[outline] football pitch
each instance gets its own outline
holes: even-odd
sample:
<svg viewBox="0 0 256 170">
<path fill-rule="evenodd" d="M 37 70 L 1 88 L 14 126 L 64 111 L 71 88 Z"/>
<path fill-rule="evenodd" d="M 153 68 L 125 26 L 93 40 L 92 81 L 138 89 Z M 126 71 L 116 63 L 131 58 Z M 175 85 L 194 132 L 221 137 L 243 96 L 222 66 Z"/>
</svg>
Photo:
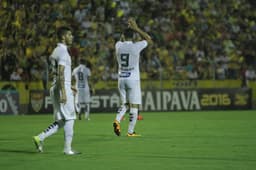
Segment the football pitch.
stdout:
<svg viewBox="0 0 256 170">
<path fill-rule="evenodd" d="M 140 137 L 127 137 L 126 135 L 129 117 L 121 122 L 122 136 L 118 137 L 114 135 L 112 125 L 115 115 L 108 113 L 91 114 L 91 121 L 77 120 L 75 124 L 75 134 L 73 142 L 73 149 L 82 152 L 82 155 L 68 156 L 63 154 L 63 130 L 47 139 L 44 144 L 44 153 L 37 153 L 32 140 L 32 136 L 38 134 L 52 122 L 52 115 L 0 116 L 0 169 L 5 170 L 62 170 L 66 169 L 73 170 L 81 169 L 90 170 L 256 170 L 256 111 L 202 111 L 198 112 L 156 112 L 142 113 L 144 120 L 137 122 L 136 133 L 143 135 Z"/>
</svg>

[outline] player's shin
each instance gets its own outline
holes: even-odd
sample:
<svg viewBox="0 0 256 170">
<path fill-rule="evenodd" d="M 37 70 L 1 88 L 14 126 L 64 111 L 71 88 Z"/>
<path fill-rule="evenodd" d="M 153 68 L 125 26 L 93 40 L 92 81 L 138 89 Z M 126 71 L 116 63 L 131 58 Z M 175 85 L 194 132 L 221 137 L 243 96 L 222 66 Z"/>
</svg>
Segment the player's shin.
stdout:
<svg viewBox="0 0 256 170">
<path fill-rule="evenodd" d="M 88 103 L 87 102 L 86 107 L 85 118 L 86 120 L 90 120 L 89 116 L 90 112 L 90 104 Z"/>
<path fill-rule="evenodd" d="M 119 109 L 117 115 L 116 114 L 116 119 L 119 123 L 123 117 L 128 109 L 128 106 L 126 105 L 122 105 Z"/>
<path fill-rule="evenodd" d="M 74 120 L 68 120 L 65 122 L 64 129 L 65 141 L 64 148 L 64 152 L 68 152 L 72 150 L 71 146 L 73 138 L 73 132 Z"/>
<path fill-rule="evenodd" d="M 56 133 L 61 126 L 62 122 L 58 122 L 56 121 L 54 122 L 46 128 L 43 132 L 38 135 L 41 141 L 42 141 L 46 138 Z"/>
<path fill-rule="evenodd" d="M 136 125 L 138 114 L 138 108 L 131 108 L 130 111 L 130 120 L 128 129 L 128 133 L 130 134 L 134 133 L 134 130 Z"/>
</svg>

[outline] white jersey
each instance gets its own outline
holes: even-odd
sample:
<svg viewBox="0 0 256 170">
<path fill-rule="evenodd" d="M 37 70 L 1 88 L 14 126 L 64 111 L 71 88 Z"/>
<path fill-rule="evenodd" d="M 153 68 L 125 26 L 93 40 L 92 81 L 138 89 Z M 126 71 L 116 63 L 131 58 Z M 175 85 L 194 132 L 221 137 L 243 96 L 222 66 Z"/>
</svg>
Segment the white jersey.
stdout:
<svg viewBox="0 0 256 170">
<path fill-rule="evenodd" d="M 57 79 L 56 78 L 58 70 L 58 65 L 63 65 L 65 67 L 64 72 L 65 77 L 64 75 L 65 81 L 64 79 L 65 84 L 70 84 L 71 86 L 71 58 L 68 52 L 67 46 L 65 44 L 59 43 L 58 42 L 57 46 L 52 53 L 50 57 L 51 64 L 51 68 L 53 75 L 54 73 L 54 78 L 53 83 L 55 84 Z"/>
<path fill-rule="evenodd" d="M 88 77 L 91 76 L 91 72 L 90 69 L 85 66 L 86 65 L 81 64 L 73 70 L 72 75 L 73 76 L 75 77 L 76 83 L 76 88 L 78 89 L 82 88 L 89 89 L 88 81 Z"/>
<path fill-rule="evenodd" d="M 142 41 L 135 42 L 129 41 L 123 41 L 125 42 L 118 41 L 115 45 L 117 59 L 118 63 L 118 67 L 119 69 L 118 71 L 119 79 L 139 80 L 140 80 L 139 62 L 140 54 L 140 53 L 148 44 L 146 40 L 144 40 Z"/>
<path fill-rule="evenodd" d="M 84 109 L 86 105 L 83 104 L 90 103 L 90 91 L 88 81 L 88 77 L 91 76 L 91 72 L 89 68 L 82 64 L 81 64 L 75 68 L 74 69 L 72 73 L 72 76 L 76 77 L 75 78 L 77 92 L 75 96 L 75 103 L 76 109 L 79 113 L 83 107 Z"/>
<path fill-rule="evenodd" d="M 55 120 L 63 120 L 61 119 L 69 120 L 76 119 L 76 116 L 74 106 L 74 98 L 73 93 L 71 89 L 71 58 L 68 52 L 67 46 L 64 44 L 60 43 L 59 42 L 57 46 L 54 50 L 50 57 L 51 63 L 51 70 L 54 75 L 53 85 L 50 89 L 50 95 L 53 103 L 53 107 Z M 57 78 L 58 70 L 58 65 L 63 65 L 64 67 L 64 83 L 66 94 L 66 98 L 67 100 L 65 104 L 59 101 L 61 93 L 59 87 L 57 82 L 56 84 Z"/>
</svg>

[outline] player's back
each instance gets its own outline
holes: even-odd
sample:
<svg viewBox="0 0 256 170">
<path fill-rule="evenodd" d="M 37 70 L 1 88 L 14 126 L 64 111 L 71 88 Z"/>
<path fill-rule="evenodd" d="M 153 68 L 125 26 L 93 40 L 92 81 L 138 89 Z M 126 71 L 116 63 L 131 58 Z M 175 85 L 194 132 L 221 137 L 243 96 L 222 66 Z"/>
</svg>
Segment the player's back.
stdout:
<svg viewBox="0 0 256 170">
<path fill-rule="evenodd" d="M 89 67 L 88 69 L 85 65 L 80 64 L 79 66 L 75 68 L 73 72 L 73 76 L 75 76 L 76 82 L 76 88 L 89 88 L 88 81 L 88 77 L 92 75 L 91 74 Z"/>
<path fill-rule="evenodd" d="M 115 46 L 116 50 L 116 54 L 119 68 L 119 78 L 127 78 L 131 79 L 138 80 L 140 79 L 139 70 L 139 63 L 140 53 L 147 45 L 147 41 L 141 41 L 137 42 L 127 41 L 124 42 L 118 41 Z"/>
</svg>

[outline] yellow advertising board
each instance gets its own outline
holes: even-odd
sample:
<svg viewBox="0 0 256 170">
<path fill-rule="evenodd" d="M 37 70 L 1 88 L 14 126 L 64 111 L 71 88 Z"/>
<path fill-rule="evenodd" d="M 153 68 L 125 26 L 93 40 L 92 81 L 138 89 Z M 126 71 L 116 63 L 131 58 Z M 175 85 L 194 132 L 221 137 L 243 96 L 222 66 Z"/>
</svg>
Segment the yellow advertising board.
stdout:
<svg viewBox="0 0 256 170">
<path fill-rule="evenodd" d="M 29 90 L 43 90 L 43 83 L 41 81 L 31 82 L 12 81 L 2 81 L 4 82 L 0 82 L 0 90 L 14 90 L 19 92 L 19 98 L 20 104 L 28 104 L 29 102 Z"/>
<path fill-rule="evenodd" d="M 147 80 L 149 81 L 142 81 L 141 83 L 141 87 L 143 90 L 148 89 L 176 89 L 183 88 L 181 89 L 192 88 L 240 88 L 241 86 L 241 80 L 200 80 L 196 81 L 186 80 L 162 80 L 164 81 L 156 80 L 152 81 Z M 42 81 L 29 82 L 11 81 L 2 81 L 4 82 L 0 82 L 0 90 L 5 90 L 10 89 L 18 91 L 19 93 L 20 104 L 28 104 L 29 100 L 29 91 L 32 90 L 44 90 Z M 93 84 L 94 91 L 95 90 L 102 90 L 117 89 L 117 81 L 97 81 L 99 82 Z M 256 97 L 256 82 L 254 81 L 250 81 L 248 87 L 253 89 L 252 90 L 253 105 L 255 105 Z"/>
</svg>

